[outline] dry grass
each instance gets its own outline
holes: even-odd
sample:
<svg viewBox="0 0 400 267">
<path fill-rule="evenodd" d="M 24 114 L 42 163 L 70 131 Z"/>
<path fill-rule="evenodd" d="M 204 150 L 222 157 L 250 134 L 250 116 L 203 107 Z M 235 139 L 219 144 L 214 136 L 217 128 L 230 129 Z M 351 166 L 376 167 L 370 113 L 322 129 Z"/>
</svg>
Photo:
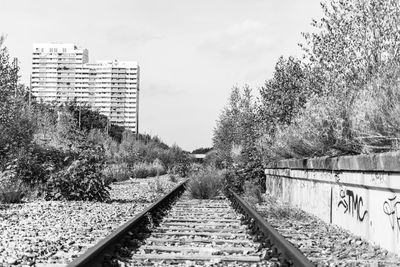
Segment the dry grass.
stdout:
<svg viewBox="0 0 400 267">
<path fill-rule="evenodd" d="M 287 203 L 283 202 L 279 199 L 268 194 L 267 194 L 265 198 L 265 200 L 261 205 L 268 215 L 274 218 L 284 219 L 292 219 L 297 221 L 301 221 L 308 216 L 307 215 L 303 210 L 291 206 Z"/>
<path fill-rule="evenodd" d="M 108 180 L 112 182 L 119 181 L 124 181 L 129 179 L 132 175 L 131 171 L 127 165 L 126 163 L 121 163 L 117 164 L 111 164 L 106 167 L 103 172 L 105 176 Z"/>
<path fill-rule="evenodd" d="M 200 199 L 210 199 L 214 198 L 220 194 L 222 187 L 222 176 L 216 172 L 206 170 L 192 175 L 190 180 L 188 184 L 188 190 L 190 194 L 193 198 Z"/>
<path fill-rule="evenodd" d="M 132 175 L 136 178 L 140 178 L 153 177 L 165 174 L 166 172 L 165 168 L 160 160 L 156 159 L 152 164 L 146 163 L 139 163 L 135 164 L 133 168 Z"/>
<path fill-rule="evenodd" d="M 384 70 L 377 74 L 363 87 L 352 90 L 347 90 L 347 93 L 339 92 L 328 94 L 324 96 L 316 96 L 309 99 L 304 108 L 295 116 L 290 125 L 278 125 L 273 133 L 266 133 L 258 141 L 266 160 L 272 161 L 284 158 L 300 158 L 322 156 L 338 156 L 346 154 L 375 153 L 396 150 L 400 150 L 400 66 L 395 66 Z"/>
<path fill-rule="evenodd" d="M 392 76 L 387 74 L 383 77 L 379 77 L 370 82 L 363 91 L 360 92 L 353 106 L 352 122 L 354 138 L 363 146 L 363 153 L 382 152 L 392 150 L 397 150 L 400 148 L 399 144 L 400 138 L 400 82 L 396 77 L 400 75 L 395 72 Z"/>
</svg>

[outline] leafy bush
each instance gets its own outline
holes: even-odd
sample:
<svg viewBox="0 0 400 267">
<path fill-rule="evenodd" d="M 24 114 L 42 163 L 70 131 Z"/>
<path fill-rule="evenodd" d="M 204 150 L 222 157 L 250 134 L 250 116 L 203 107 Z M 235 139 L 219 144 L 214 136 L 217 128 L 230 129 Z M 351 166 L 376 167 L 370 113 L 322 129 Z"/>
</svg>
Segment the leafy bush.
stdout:
<svg viewBox="0 0 400 267">
<path fill-rule="evenodd" d="M 179 163 L 177 164 L 176 164 L 171 168 L 170 173 L 173 174 L 177 175 L 181 177 L 187 177 L 189 173 L 190 165 L 186 163 Z"/>
<path fill-rule="evenodd" d="M 82 105 L 77 103 L 76 101 L 66 102 L 66 107 L 69 112 L 77 122 L 80 121 L 80 129 L 88 132 L 93 129 L 103 129 L 108 125 L 108 120 L 106 116 L 101 114 L 97 111 L 93 111 L 90 106 L 86 104 Z"/>
<path fill-rule="evenodd" d="M 17 175 L 24 183 L 30 187 L 40 186 L 46 183 L 49 178 L 51 174 L 57 172 L 71 163 L 73 159 L 76 155 L 71 152 L 65 152 L 61 150 L 51 147 L 44 147 L 37 145 L 33 145 L 27 150 L 21 151 L 20 155 L 17 159 L 17 165 L 16 167 Z"/>
<path fill-rule="evenodd" d="M 147 163 L 138 163 L 134 165 L 132 173 L 135 178 L 145 178 L 150 176 L 151 175 L 149 170 L 151 169 Z"/>
<path fill-rule="evenodd" d="M 109 199 L 109 185 L 105 183 L 104 176 L 102 172 L 104 163 L 103 152 L 100 147 L 93 147 L 87 146 L 82 149 L 77 160 L 73 161 L 71 165 L 56 173 L 51 175 L 50 179 L 46 182 L 46 194 L 45 196 L 46 200 L 77 200 L 100 201 L 105 201 Z"/>
<path fill-rule="evenodd" d="M 188 174 L 184 171 L 187 171 L 188 166 L 190 163 L 190 157 L 188 153 L 183 151 L 181 148 L 174 144 L 168 149 L 166 154 L 164 154 L 164 158 L 161 158 L 162 160 L 165 164 L 168 169 L 170 169 L 174 167 L 175 166 L 179 166 L 175 168 L 177 168 L 181 171 L 182 177 L 186 176 Z"/>
<path fill-rule="evenodd" d="M 5 203 L 16 203 L 21 202 L 21 201 L 25 194 L 26 190 L 22 183 L 23 182 L 18 179 L 16 179 L 15 171 L 13 169 L 15 168 L 9 168 L 9 169 L 1 173 L 0 174 L 0 202 Z"/>
<path fill-rule="evenodd" d="M 222 169 L 223 167 L 222 159 L 219 156 L 217 151 L 215 150 L 210 150 L 206 155 L 204 159 L 204 163 L 202 163 L 206 166 L 209 166 L 215 168 Z"/>
<path fill-rule="evenodd" d="M 248 200 L 253 203 L 259 203 L 263 202 L 262 190 L 261 190 L 260 186 L 250 181 L 246 181 L 244 184 L 244 193 Z"/>
<path fill-rule="evenodd" d="M 245 180 L 240 173 L 237 168 L 231 168 L 227 169 L 223 176 L 223 180 L 222 180 L 224 188 L 224 190 L 230 189 L 234 191 L 239 194 L 242 194 L 244 190 L 244 184 Z"/>
<path fill-rule="evenodd" d="M 135 178 L 141 178 L 152 177 L 165 174 L 166 172 L 164 167 L 161 161 L 156 159 L 152 164 L 146 163 L 138 163 L 134 165 L 132 173 Z"/>
<path fill-rule="evenodd" d="M 27 107 L 26 108 L 23 104 L 17 101 L 14 103 L 4 104 L 0 104 L 0 168 L 4 167 L 8 161 L 12 161 L 18 152 L 22 149 L 26 149 L 31 143 L 33 138 L 33 134 L 34 128 L 33 123 L 30 112 Z"/>
<path fill-rule="evenodd" d="M 189 176 L 196 174 L 204 170 L 204 169 L 203 165 L 196 163 L 192 163 L 189 167 L 189 168 L 188 172 Z"/>
<path fill-rule="evenodd" d="M 110 182 L 123 181 L 127 180 L 133 176 L 133 174 L 131 170 L 127 165 L 126 163 L 119 163 L 117 164 L 111 164 L 107 165 L 103 171 L 106 180 Z"/>
<path fill-rule="evenodd" d="M 216 172 L 209 171 L 205 171 L 196 174 L 192 176 L 189 182 L 187 187 L 190 194 L 193 198 L 200 199 L 208 199 L 216 197 L 220 192 L 222 188 L 222 179 L 221 175 Z"/>
</svg>

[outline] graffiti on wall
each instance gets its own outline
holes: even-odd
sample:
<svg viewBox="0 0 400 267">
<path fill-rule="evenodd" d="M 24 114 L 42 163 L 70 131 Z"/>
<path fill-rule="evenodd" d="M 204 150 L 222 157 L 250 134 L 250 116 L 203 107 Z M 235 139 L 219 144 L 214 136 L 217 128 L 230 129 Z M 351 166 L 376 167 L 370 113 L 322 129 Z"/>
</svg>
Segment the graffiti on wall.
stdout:
<svg viewBox="0 0 400 267">
<path fill-rule="evenodd" d="M 395 197 L 388 198 L 383 204 L 383 211 L 389 218 L 392 230 L 396 229 L 395 228 L 396 225 L 398 229 L 400 232 L 400 199 L 396 199 L 397 196 L 393 196 Z"/>
<path fill-rule="evenodd" d="M 358 221 L 362 222 L 368 212 L 367 210 L 362 211 L 364 206 L 363 199 L 362 197 L 356 194 L 351 190 L 345 189 L 347 190 L 341 189 L 340 194 L 340 201 L 339 201 L 337 206 L 340 207 L 344 207 L 344 211 L 345 215 L 347 213 L 354 217 L 354 215 L 355 215 Z"/>
</svg>

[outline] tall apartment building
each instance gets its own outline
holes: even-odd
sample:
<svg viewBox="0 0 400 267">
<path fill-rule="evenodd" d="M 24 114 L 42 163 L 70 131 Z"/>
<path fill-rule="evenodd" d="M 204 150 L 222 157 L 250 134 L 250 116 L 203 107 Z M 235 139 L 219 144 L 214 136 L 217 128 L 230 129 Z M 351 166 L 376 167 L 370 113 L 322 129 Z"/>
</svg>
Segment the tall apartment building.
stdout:
<svg viewBox="0 0 400 267">
<path fill-rule="evenodd" d="M 138 129 L 139 95 L 139 67 L 137 62 L 115 61 L 99 61 L 95 63 L 88 63 L 88 50 L 80 48 L 73 44 L 49 44 L 33 44 L 32 80 L 31 84 L 32 94 L 37 98 L 45 102 L 61 103 L 74 100 L 82 104 L 87 104 L 109 118 L 110 122 L 124 127 L 137 133 Z"/>
<path fill-rule="evenodd" d="M 98 110 L 102 114 L 106 115 L 112 123 L 123 126 L 137 133 L 138 127 L 138 118 L 139 96 L 138 92 L 139 68 L 137 62 L 115 61 L 99 61 L 95 63 L 91 63 L 84 65 L 87 72 L 87 90 L 89 94 L 87 101 L 92 107 Z M 83 85 L 85 85 L 85 80 L 82 80 Z"/>
<path fill-rule="evenodd" d="M 57 101 L 58 102 L 66 101 L 68 99 L 72 100 L 75 96 L 75 83 L 78 73 L 81 74 L 84 64 L 88 62 L 88 50 L 80 48 L 72 44 L 34 44 L 33 49 L 32 74 L 32 91 L 33 95 L 47 102 Z"/>
</svg>

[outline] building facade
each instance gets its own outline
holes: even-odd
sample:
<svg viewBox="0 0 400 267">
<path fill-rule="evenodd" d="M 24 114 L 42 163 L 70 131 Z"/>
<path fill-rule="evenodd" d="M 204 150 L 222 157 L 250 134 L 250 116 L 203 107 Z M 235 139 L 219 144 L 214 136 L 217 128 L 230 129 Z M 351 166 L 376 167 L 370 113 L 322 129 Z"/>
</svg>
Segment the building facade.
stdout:
<svg viewBox="0 0 400 267">
<path fill-rule="evenodd" d="M 41 99 L 46 102 L 62 102 L 75 97 L 75 85 L 76 79 L 82 71 L 84 64 L 88 62 L 88 50 L 80 48 L 72 44 L 34 44 L 33 48 L 32 69 L 32 76 L 31 83 L 33 95 Z"/>
<path fill-rule="evenodd" d="M 131 130 L 137 133 L 138 127 L 139 97 L 138 91 L 139 71 L 139 65 L 135 62 L 115 61 L 99 61 L 95 63 L 85 64 L 85 68 L 87 72 L 86 78 L 88 76 L 87 85 L 88 97 L 86 101 L 95 109 L 99 110 L 100 113 L 105 115 L 109 118 L 111 123 L 119 125 Z M 85 80 L 83 80 L 84 87 L 86 85 Z"/>
<path fill-rule="evenodd" d="M 87 104 L 104 115 L 108 117 L 111 123 L 122 126 L 138 134 L 139 96 L 139 67 L 137 62 L 119 61 L 100 61 L 93 63 L 88 63 L 88 50 L 80 48 L 73 44 L 33 44 L 33 50 L 32 73 L 31 86 L 33 95 L 38 99 L 44 102 L 50 102 L 58 104 L 68 101 L 75 101 L 80 104 Z"/>
</svg>

